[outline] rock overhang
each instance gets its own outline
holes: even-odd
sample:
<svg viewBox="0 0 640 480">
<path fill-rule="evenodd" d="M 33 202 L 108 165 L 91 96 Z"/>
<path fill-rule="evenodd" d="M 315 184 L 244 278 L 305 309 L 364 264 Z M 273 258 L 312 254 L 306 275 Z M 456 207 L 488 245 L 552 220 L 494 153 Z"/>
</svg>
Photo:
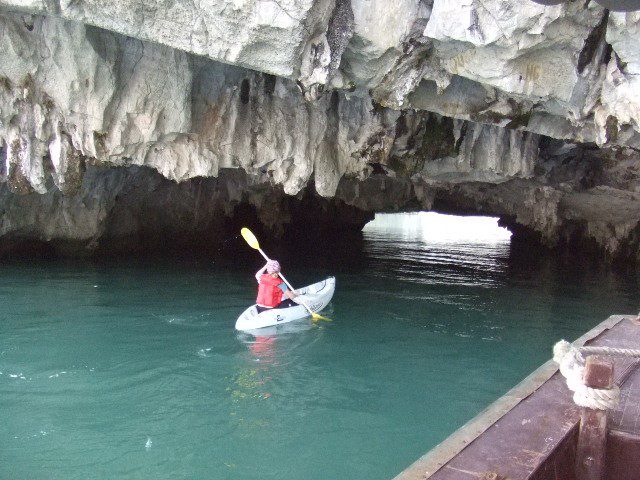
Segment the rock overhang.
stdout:
<svg viewBox="0 0 640 480">
<path fill-rule="evenodd" d="M 633 48 L 640 22 L 637 13 L 610 13 L 597 5 L 578 2 L 548 8 L 532 3 L 467 0 L 463 2 L 413 0 L 393 3 L 354 0 L 337 2 L 259 1 L 211 2 L 211 11 L 197 13 L 193 4 L 163 11 L 160 4 L 129 6 L 125 2 L 105 8 L 94 2 L 61 3 L 59 10 L 41 2 L 0 2 L 3 13 L 2 124 L 7 184 L 16 191 L 46 193 L 54 188 L 71 196 L 80 189 L 87 166 L 149 166 L 175 182 L 217 176 L 222 169 L 242 168 L 259 184 L 282 188 L 283 194 L 296 195 L 310 187 L 325 197 L 341 196 L 364 211 L 433 208 L 435 197 L 452 198 L 452 192 L 478 192 L 478 185 L 497 198 L 478 201 L 477 211 L 497 211 L 541 233 L 550 246 L 558 243 L 568 222 L 588 235 L 608 229 L 589 227 L 595 219 L 578 219 L 566 196 L 573 192 L 602 199 L 601 187 L 637 192 L 636 150 L 640 145 L 638 126 L 637 52 Z M 625 219 L 610 219 L 612 235 L 634 243 L 632 208 Z M 529 181 L 529 199 L 514 200 L 507 184 Z M 357 194 L 345 192 L 351 188 L 370 193 L 370 202 Z M 181 30 L 164 22 L 169 17 L 185 24 Z M 552 175 L 567 161 L 561 181 Z M 374 189 L 362 183 L 374 175 Z M 539 198 L 545 206 L 533 215 Z M 374 200 L 377 188 L 388 193 Z M 564 140 L 558 148 L 548 137 Z M 629 226 L 615 230 L 615 222 Z M 608 242 L 598 233 L 600 246 Z M 223 15 L 214 21 L 211 12 Z"/>
</svg>

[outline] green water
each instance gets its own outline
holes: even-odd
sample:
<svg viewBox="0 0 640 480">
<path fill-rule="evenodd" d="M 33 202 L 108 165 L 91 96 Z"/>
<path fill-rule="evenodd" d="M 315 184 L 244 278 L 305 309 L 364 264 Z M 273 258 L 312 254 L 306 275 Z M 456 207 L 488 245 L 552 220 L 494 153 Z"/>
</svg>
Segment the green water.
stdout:
<svg viewBox="0 0 640 480">
<path fill-rule="evenodd" d="M 303 321 L 293 329 L 258 337 L 234 332 L 234 321 L 255 296 L 254 274 L 261 262 L 252 255 L 220 262 L 170 262 L 77 264 L 60 262 L 5 264 L 0 270 L 0 479 L 390 479 L 549 358 L 552 344 L 561 338 L 575 338 L 613 313 L 636 313 L 638 309 L 638 277 L 549 262 L 517 262 L 510 258 L 508 238 L 480 234 L 476 224 L 464 228 L 465 238 L 435 235 L 429 217 L 416 215 L 393 219 L 384 217 L 366 231 L 364 243 L 354 252 L 335 251 L 320 258 L 280 258 L 293 285 L 305 285 L 329 273 L 337 277 L 337 291 L 327 314 L 334 322 L 315 325 Z M 239 243 L 231 243 L 230 250 L 245 248 Z"/>
</svg>

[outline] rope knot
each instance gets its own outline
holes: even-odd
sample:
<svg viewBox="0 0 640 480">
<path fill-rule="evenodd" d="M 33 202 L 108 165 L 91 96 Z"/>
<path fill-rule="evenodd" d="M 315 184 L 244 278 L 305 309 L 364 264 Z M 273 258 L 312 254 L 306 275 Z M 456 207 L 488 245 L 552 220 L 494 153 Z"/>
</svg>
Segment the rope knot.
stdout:
<svg viewBox="0 0 640 480">
<path fill-rule="evenodd" d="M 553 359 L 556 363 L 560 364 L 565 355 L 569 353 L 573 347 L 567 340 L 561 340 L 555 344 L 553 348 Z"/>
<path fill-rule="evenodd" d="M 619 387 L 615 386 L 610 389 L 597 389 L 586 386 L 583 381 L 585 364 L 585 360 L 580 350 L 565 340 L 560 340 L 553 348 L 554 355 L 553 360 L 558 363 L 561 374 L 565 377 L 568 388 L 574 392 L 573 399 L 577 406 L 601 410 L 614 409 L 619 402 L 620 392 Z"/>
</svg>

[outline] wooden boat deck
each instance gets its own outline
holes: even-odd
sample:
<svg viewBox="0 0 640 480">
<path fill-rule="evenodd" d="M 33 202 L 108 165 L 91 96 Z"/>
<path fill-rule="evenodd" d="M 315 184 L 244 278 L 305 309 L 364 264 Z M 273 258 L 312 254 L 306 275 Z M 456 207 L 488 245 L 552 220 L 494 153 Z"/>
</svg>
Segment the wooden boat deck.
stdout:
<svg viewBox="0 0 640 480">
<path fill-rule="evenodd" d="M 479 415 L 395 478 L 395 480 L 463 480 L 576 479 L 574 468 L 581 409 L 574 404 L 572 395 L 553 361 L 549 361 Z M 621 401 L 619 407 L 609 413 L 609 429 L 606 444 L 606 480 L 640 480 L 640 372 L 638 360 L 621 357 L 611 357 L 614 367 L 614 381 L 621 387 Z M 604 346 L 624 348 L 640 348 L 640 324 L 632 317 L 616 315 L 611 317 L 573 343 L 577 345 Z"/>
</svg>

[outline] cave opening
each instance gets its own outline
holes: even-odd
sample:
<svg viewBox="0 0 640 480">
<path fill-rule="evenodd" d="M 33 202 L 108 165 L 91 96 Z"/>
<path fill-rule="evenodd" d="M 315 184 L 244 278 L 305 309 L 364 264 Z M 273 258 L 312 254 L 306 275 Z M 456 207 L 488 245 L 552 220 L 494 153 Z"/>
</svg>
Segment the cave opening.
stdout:
<svg viewBox="0 0 640 480">
<path fill-rule="evenodd" d="M 362 230 L 365 235 L 397 235 L 404 238 L 411 238 L 428 243 L 442 243 L 492 244 L 509 245 L 513 234 L 508 228 L 501 226 L 499 217 L 477 216 L 465 216 L 446 214 L 430 211 L 423 211 L 410 213 L 378 213 Z"/>
</svg>

